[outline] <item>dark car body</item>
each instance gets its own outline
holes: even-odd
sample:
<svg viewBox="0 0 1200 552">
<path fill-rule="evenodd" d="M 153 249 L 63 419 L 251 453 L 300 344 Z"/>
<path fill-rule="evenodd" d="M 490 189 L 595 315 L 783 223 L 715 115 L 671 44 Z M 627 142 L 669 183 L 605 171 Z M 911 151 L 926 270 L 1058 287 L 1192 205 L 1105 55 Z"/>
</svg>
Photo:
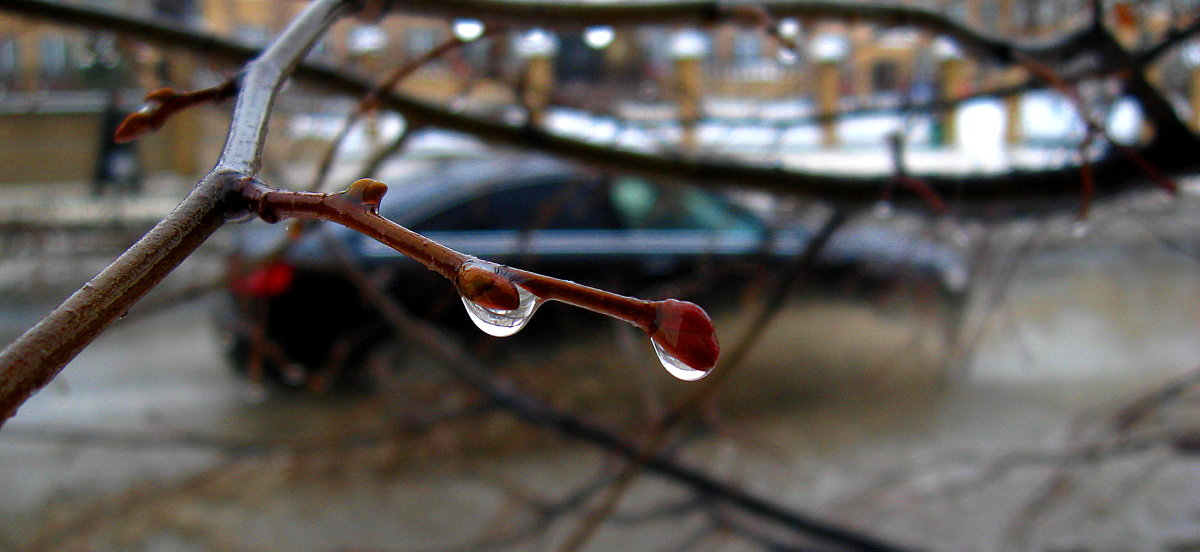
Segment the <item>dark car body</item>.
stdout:
<svg viewBox="0 0 1200 552">
<path fill-rule="evenodd" d="M 541 157 L 448 159 L 409 176 L 387 180 L 390 189 L 379 210 L 382 215 L 444 245 L 470 255 L 623 294 L 655 299 L 666 295 L 691 300 L 708 309 L 734 308 L 749 287 L 769 280 L 806 247 L 815 231 L 802 225 L 773 230 L 759 216 L 721 196 L 689 186 L 659 184 L 635 177 L 612 176 Z M 334 374 L 338 380 L 355 373 L 370 348 L 389 334 L 388 327 L 335 260 L 331 246 L 343 250 L 374 281 L 412 312 L 454 330 L 475 333 L 451 283 L 386 246 L 340 226 L 327 223 L 292 245 L 281 261 L 232 278 L 231 309 L 221 318 L 235 366 L 242 370 L 252 365 L 269 379 L 299 385 L 310 381 L 304 374 Z M 949 250 L 932 243 L 914 241 L 880 229 L 860 228 L 836 235 L 820 258 L 812 284 L 846 293 L 875 293 L 900 280 L 922 282 L 941 302 L 954 303 L 962 262 Z M 524 331 L 554 339 L 602 323 L 601 317 L 578 309 L 546 306 Z M 239 232 L 239 265 L 251 264 L 275 245 L 283 226 L 254 222 Z"/>
</svg>

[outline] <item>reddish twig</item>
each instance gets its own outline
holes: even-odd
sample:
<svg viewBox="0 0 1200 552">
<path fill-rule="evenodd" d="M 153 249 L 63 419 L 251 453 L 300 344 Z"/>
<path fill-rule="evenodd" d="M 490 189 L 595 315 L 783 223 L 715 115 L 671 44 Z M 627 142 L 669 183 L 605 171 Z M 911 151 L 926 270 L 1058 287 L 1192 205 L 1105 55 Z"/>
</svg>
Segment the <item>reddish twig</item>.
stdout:
<svg viewBox="0 0 1200 552">
<path fill-rule="evenodd" d="M 493 263 L 460 253 L 428 239 L 379 215 L 377 209 L 388 187 L 381 182 L 370 179 L 360 179 L 343 192 L 333 194 L 276 190 L 250 179 L 244 182 L 243 193 L 251 209 L 271 223 L 287 217 L 318 219 L 336 222 L 370 237 L 421 263 L 451 281 L 466 300 L 491 313 L 506 317 L 525 310 L 520 316 L 527 318 L 544 301 L 555 300 L 597 312 L 629 323 L 645 331 L 659 348 L 685 366 L 679 369 L 698 371 L 690 378 L 699 379 L 716 364 L 719 347 L 711 321 L 703 309 L 689 302 L 676 300 L 650 301 L 628 297 L 567 281 Z"/>
<path fill-rule="evenodd" d="M 146 106 L 126 117 L 115 131 L 115 139 L 119 144 L 135 140 L 143 134 L 160 129 L 172 115 L 196 105 L 211 102 L 215 103 L 233 96 L 238 91 L 238 79 L 232 78 L 216 86 L 186 93 L 180 93 L 171 88 L 166 87 L 155 90 L 145 96 Z"/>
</svg>

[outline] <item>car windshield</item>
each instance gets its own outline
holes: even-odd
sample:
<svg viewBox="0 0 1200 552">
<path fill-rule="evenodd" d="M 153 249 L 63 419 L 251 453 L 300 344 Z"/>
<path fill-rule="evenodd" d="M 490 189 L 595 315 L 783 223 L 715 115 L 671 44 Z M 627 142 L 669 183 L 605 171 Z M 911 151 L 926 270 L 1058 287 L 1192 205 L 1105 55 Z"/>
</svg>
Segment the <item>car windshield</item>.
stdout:
<svg viewBox="0 0 1200 552">
<path fill-rule="evenodd" d="M 426 232 L 453 230 L 462 231 L 596 229 L 610 229 L 616 226 L 613 214 L 604 200 L 601 187 L 597 183 L 563 177 L 543 177 L 537 179 L 499 185 L 489 193 L 476 196 L 447 208 L 416 224 L 415 229 Z"/>
<path fill-rule="evenodd" d="M 610 193 L 613 206 L 623 226 L 630 229 L 728 231 L 764 231 L 762 223 L 749 213 L 711 194 L 690 187 L 656 185 L 636 177 L 620 177 L 611 182 Z"/>
</svg>

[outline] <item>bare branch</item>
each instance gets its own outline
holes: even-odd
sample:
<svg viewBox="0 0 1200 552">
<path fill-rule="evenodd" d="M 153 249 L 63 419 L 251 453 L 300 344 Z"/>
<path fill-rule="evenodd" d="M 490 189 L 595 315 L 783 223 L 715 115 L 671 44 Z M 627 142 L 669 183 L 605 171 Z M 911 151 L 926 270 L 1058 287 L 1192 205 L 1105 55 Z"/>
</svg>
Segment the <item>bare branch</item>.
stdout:
<svg viewBox="0 0 1200 552">
<path fill-rule="evenodd" d="M 284 69 L 293 67 L 344 5 L 345 0 L 317 0 L 285 31 L 278 41 L 250 66 L 240 88 L 229 140 L 217 165 L 170 214 L 110 265 L 41 321 L 0 352 L 0 424 L 7 420 L 26 399 L 54 378 L 65 364 L 184 260 L 224 222 L 226 216 L 243 205 L 229 193 L 240 189 L 239 183 L 256 168 L 271 102 L 285 75 Z M 51 4 L 18 2 L 5 5 L 43 9 Z M 78 17 L 83 13 L 66 11 Z"/>
<path fill-rule="evenodd" d="M 360 179 L 344 192 L 333 194 L 273 190 L 255 182 L 247 181 L 243 191 L 251 207 L 265 220 L 273 222 L 285 217 L 312 218 L 336 222 L 372 238 L 419 262 L 451 281 L 466 300 L 490 311 L 505 313 L 524 313 L 521 319 L 510 319 L 512 327 L 519 329 L 542 301 L 555 300 L 593 311 L 630 323 L 646 332 L 657 345 L 702 377 L 716 364 L 719 348 L 711 321 L 703 309 L 692 303 L 675 300 L 649 301 L 628 297 L 567 281 L 484 261 L 455 251 L 430 240 L 379 215 L 376 210 L 387 188 L 384 183 L 370 179 Z M 533 295 L 527 300 L 521 292 Z"/>
</svg>

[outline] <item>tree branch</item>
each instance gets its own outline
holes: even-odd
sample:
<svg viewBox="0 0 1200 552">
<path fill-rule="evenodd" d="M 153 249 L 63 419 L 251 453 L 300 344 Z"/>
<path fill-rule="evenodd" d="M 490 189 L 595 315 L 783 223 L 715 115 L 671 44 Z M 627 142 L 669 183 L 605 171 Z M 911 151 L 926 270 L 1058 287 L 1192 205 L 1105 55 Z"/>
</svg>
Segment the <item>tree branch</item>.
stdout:
<svg viewBox="0 0 1200 552">
<path fill-rule="evenodd" d="M 229 139 L 217 166 L 201 180 L 178 206 L 134 245 L 41 321 L 0 352 L 0 425 L 14 414 L 27 398 L 51 381 L 72 358 L 184 260 L 222 224 L 228 214 L 244 204 L 232 195 L 256 168 L 271 102 L 289 67 L 295 66 L 347 0 L 316 0 L 294 21 L 275 44 L 249 66 L 239 92 Z M 2 6 L 46 9 L 51 13 L 81 17 L 84 12 L 59 9 L 65 6 L 17 0 Z"/>
</svg>

